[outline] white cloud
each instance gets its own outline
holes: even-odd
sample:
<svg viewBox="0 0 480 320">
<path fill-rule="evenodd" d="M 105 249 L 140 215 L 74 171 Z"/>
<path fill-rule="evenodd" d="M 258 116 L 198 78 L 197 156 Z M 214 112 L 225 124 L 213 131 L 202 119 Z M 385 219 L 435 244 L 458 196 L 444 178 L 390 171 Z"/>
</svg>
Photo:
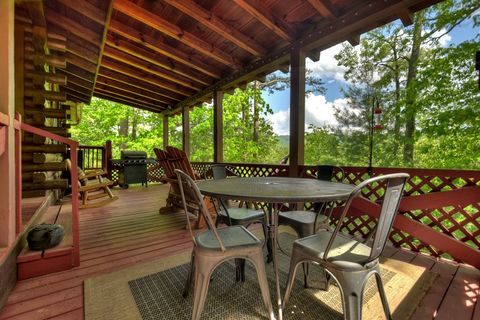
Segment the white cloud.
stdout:
<svg viewBox="0 0 480 320">
<path fill-rule="evenodd" d="M 319 95 L 309 94 L 306 98 L 305 105 L 305 126 L 306 130 L 310 124 L 318 126 L 329 125 L 335 126 L 338 124 L 334 116 L 334 111 L 333 107 L 336 106 L 342 108 L 347 107 L 348 100 L 343 98 L 336 99 L 332 102 L 327 101 L 324 95 Z M 286 110 L 281 110 L 267 117 L 272 124 L 274 132 L 279 135 L 288 135 L 290 127 L 290 108 Z"/>
<path fill-rule="evenodd" d="M 342 50 L 342 42 L 321 52 L 320 55 L 320 61 L 314 62 L 308 58 L 306 64 L 307 68 L 313 71 L 315 75 L 324 77 L 325 76 L 329 76 L 337 80 L 344 81 L 344 75 L 346 68 L 342 66 L 338 66 L 336 59 L 333 57 Z"/>
</svg>

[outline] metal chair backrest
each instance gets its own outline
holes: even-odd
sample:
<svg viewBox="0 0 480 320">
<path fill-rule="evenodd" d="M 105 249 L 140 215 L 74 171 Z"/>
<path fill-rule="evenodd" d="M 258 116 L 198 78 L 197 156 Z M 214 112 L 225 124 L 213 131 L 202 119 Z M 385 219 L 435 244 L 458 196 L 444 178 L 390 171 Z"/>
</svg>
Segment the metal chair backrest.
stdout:
<svg viewBox="0 0 480 320">
<path fill-rule="evenodd" d="M 318 180 L 329 181 L 331 181 L 334 176 L 334 172 L 336 174 L 340 174 L 340 178 L 338 179 L 340 182 L 343 181 L 345 175 L 344 170 L 340 167 L 332 165 L 320 165 L 316 166 L 316 170 L 317 168 L 316 176 Z"/>
<path fill-rule="evenodd" d="M 187 208 L 187 203 L 193 203 L 197 204 L 199 209 L 199 213 L 205 220 L 209 229 L 212 230 L 215 236 L 219 243 L 221 250 L 225 251 L 224 245 L 218 233 L 214 223 L 211 217 L 206 208 L 204 203 L 203 198 L 194 180 L 187 174 L 179 169 L 175 169 L 175 173 L 178 179 L 180 190 L 181 195 L 187 222 L 187 226 L 188 228 L 194 243 L 196 246 L 195 238 L 189 217 L 189 214 Z"/>
<path fill-rule="evenodd" d="M 380 214 L 376 228 L 374 239 L 369 258 L 367 263 L 376 260 L 380 256 L 384 249 L 400 203 L 405 183 L 409 176 L 407 173 L 396 173 L 371 178 L 360 183 L 351 193 L 342 212 L 335 229 L 330 239 L 323 256 L 324 261 L 328 258 L 328 254 L 333 244 L 334 240 L 341 228 L 346 215 L 353 200 L 355 198 L 361 195 L 362 189 L 373 183 L 384 181 L 386 182 L 386 189 L 384 195 Z"/>
<path fill-rule="evenodd" d="M 222 179 L 226 179 L 227 177 L 227 170 L 225 166 L 223 165 L 212 165 L 211 167 L 213 179 L 217 180 Z"/>
</svg>

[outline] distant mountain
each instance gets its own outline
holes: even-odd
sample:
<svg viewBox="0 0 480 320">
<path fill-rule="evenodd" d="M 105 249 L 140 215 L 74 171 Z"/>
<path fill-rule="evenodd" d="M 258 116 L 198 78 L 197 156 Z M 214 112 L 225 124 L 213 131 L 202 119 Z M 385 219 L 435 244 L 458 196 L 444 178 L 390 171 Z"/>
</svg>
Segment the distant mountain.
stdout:
<svg viewBox="0 0 480 320">
<path fill-rule="evenodd" d="M 279 142 L 281 146 L 287 147 L 288 149 L 289 145 L 289 141 L 290 137 L 289 135 L 281 135 L 277 136 Z"/>
</svg>

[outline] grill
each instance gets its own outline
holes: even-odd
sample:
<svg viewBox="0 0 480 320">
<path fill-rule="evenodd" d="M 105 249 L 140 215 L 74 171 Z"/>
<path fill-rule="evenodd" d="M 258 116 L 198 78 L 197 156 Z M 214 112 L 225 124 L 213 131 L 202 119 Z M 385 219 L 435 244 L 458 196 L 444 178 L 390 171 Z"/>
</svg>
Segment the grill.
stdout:
<svg viewBox="0 0 480 320">
<path fill-rule="evenodd" d="M 155 159 L 147 158 L 146 152 L 142 151 L 121 151 L 121 159 L 117 160 L 112 160 L 112 164 L 114 168 L 119 170 L 119 176 L 118 180 L 119 186 L 125 189 L 128 188 L 129 184 L 138 183 L 147 186 L 147 164 L 154 163 L 157 161 Z"/>
</svg>

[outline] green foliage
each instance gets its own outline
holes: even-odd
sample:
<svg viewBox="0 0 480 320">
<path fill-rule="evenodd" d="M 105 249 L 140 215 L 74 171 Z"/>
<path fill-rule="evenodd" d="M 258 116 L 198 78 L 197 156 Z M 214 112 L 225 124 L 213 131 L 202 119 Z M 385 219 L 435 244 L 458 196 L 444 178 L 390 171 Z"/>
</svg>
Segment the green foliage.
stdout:
<svg viewBox="0 0 480 320">
<path fill-rule="evenodd" d="M 91 104 L 83 107 L 82 114 L 82 118 L 79 124 L 71 128 L 72 138 L 76 140 L 82 145 L 104 145 L 107 140 L 112 140 L 112 150 L 114 158 L 120 158 L 120 150 L 145 150 L 149 155 L 153 157 L 153 147 L 161 145 L 162 129 L 162 118 L 157 114 L 132 108 L 124 105 L 96 98 L 93 98 Z"/>
</svg>

